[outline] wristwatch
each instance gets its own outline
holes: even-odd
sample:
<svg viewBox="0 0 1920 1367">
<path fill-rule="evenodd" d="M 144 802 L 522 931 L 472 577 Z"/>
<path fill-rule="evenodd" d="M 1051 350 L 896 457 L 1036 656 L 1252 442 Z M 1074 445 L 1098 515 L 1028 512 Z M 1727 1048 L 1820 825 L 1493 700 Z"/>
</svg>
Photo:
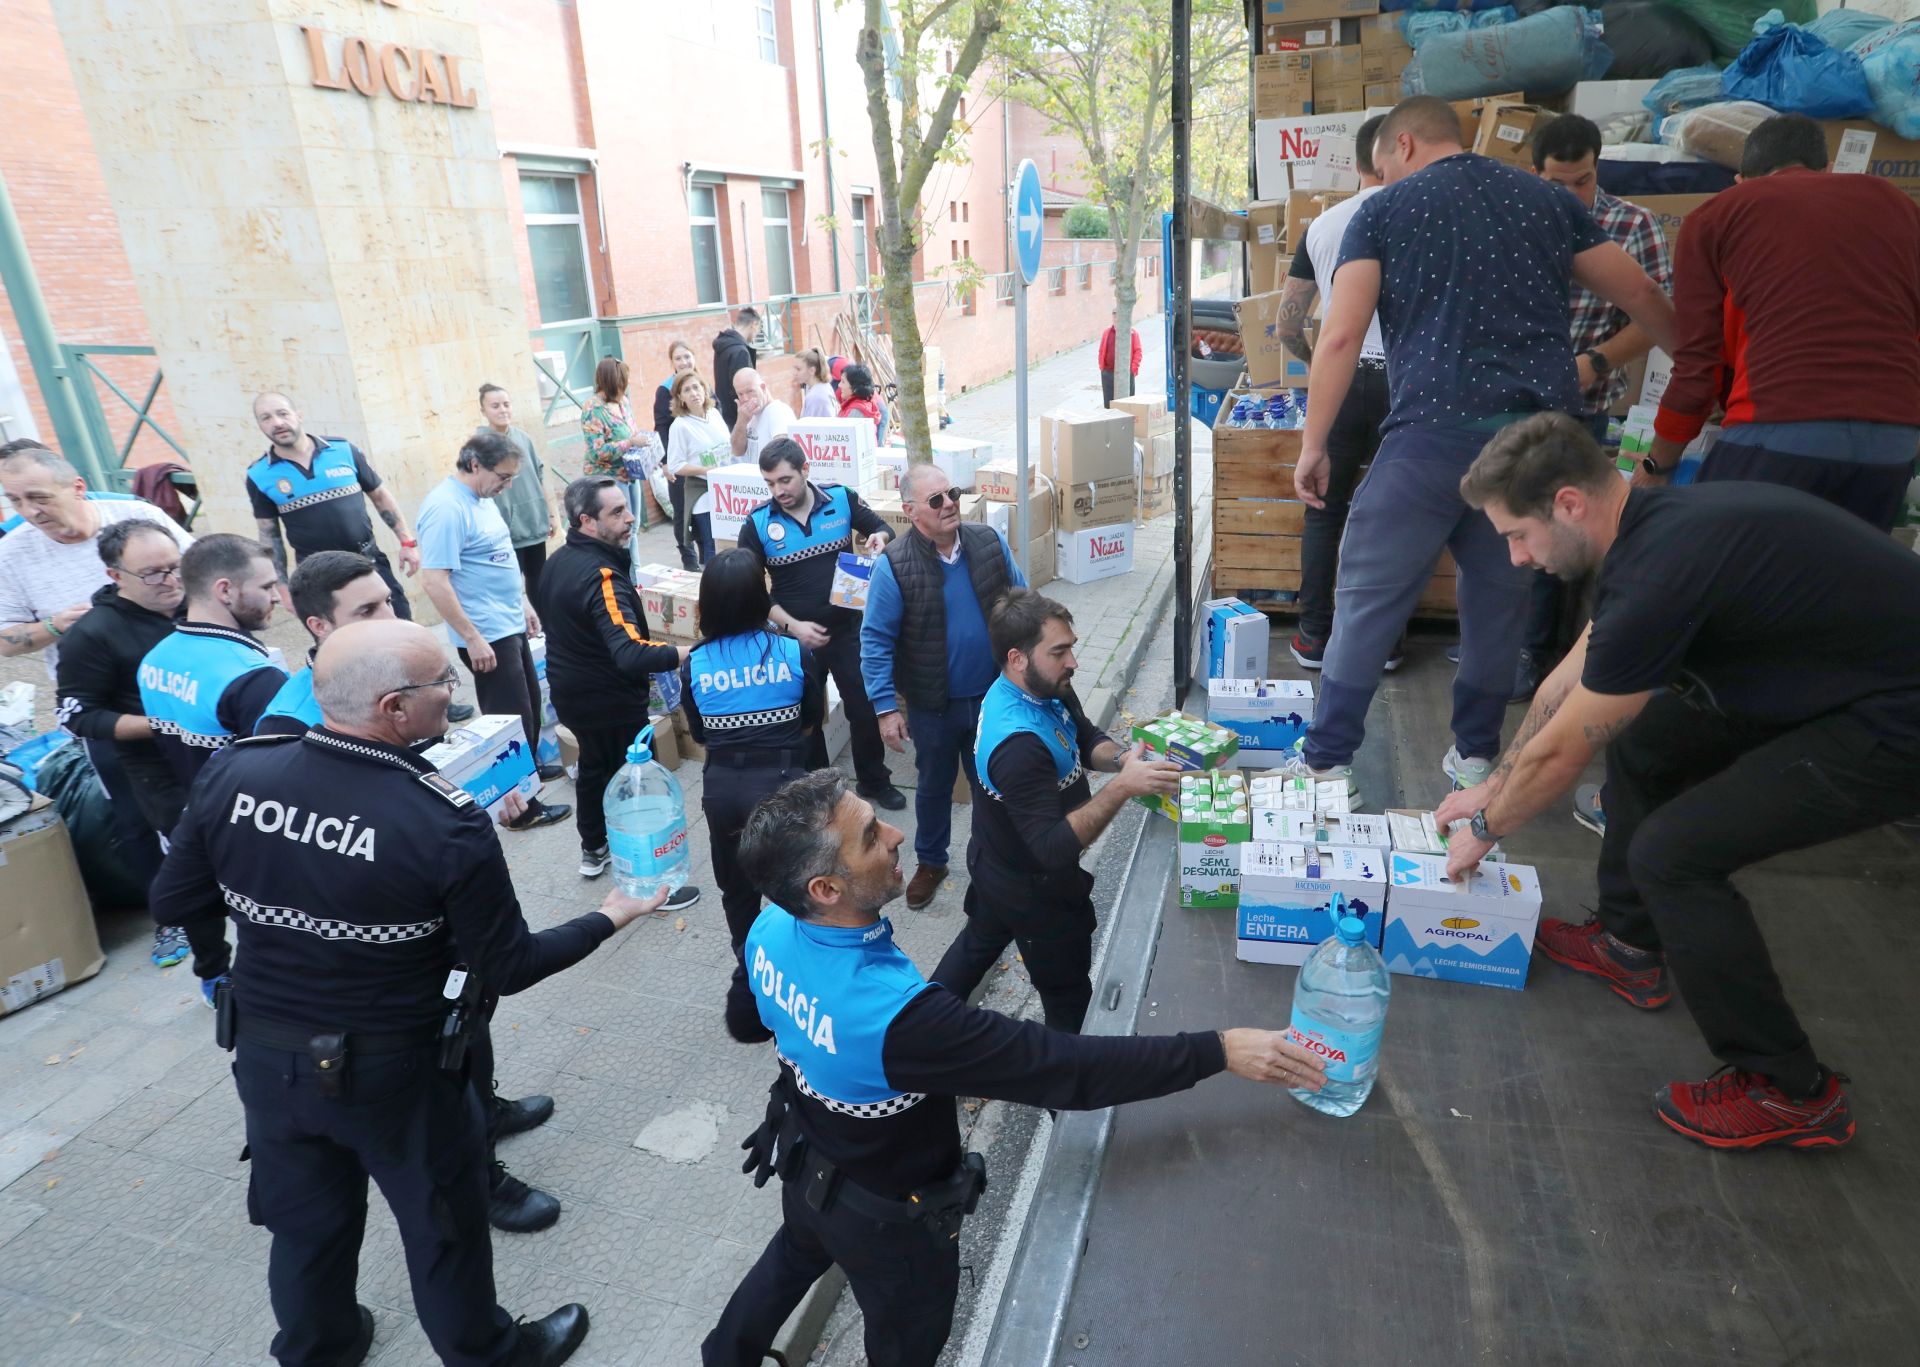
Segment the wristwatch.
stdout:
<svg viewBox="0 0 1920 1367">
<path fill-rule="evenodd" d="M 1608 375 L 1613 367 L 1612 363 L 1598 348 L 1591 348 L 1578 353 L 1590 361 L 1597 378 L 1603 378 Z"/>
<path fill-rule="evenodd" d="M 1491 833 L 1486 820 L 1486 808 L 1481 808 L 1473 814 L 1470 820 L 1470 831 L 1475 838 L 1490 843 L 1495 843 L 1496 837 Z"/>
<path fill-rule="evenodd" d="M 1641 461 L 1644 470 L 1651 475 L 1662 477 L 1670 476 L 1673 472 L 1673 468 L 1659 465 L 1651 456 L 1644 456 Z"/>
</svg>

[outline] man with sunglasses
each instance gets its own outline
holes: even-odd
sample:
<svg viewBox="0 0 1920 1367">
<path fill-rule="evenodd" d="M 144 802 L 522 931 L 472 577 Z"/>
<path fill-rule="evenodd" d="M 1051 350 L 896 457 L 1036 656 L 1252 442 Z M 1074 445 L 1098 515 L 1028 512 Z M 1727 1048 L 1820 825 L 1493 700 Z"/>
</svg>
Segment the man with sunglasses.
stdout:
<svg viewBox="0 0 1920 1367">
<path fill-rule="evenodd" d="M 946 473 L 930 462 L 909 465 L 900 490 L 911 527 L 874 565 L 861 637 L 861 664 L 866 693 L 878 715 L 883 743 L 900 752 L 911 735 L 917 771 L 915 845 L 917 867 L 906 889 L 906 907 L 917 910 L 929 905 L 945 878 L 950 858 L 952 790 L 963 765 L 970 784 L 978 783 L 972 755 L 981 703 L 998 674 L 986 623 L 1007 590 L 1027 584 L 1004 539 L 991 526 L 961 523 L 958 498 Z"/>
<path fill-rule="evenodd" d="M 161 863 L 160 837 L 170 834 L 186 802 L 185 790 L 155 743 L 140 693 L 138 670 L 144 654 L 170 635 L 185 596 L 181 575 L 181 549 L 165 528 L 146 520 L 125 520 L 103 526 L 94 542 L 109 581 L 90 596 L 89 609 L 64 632 L 56 665 L 57 720 L 80 741 L 113 802 L 116 846 L 129 872 L 142 887 L 149 886 Z M 152 957 L 158 967 L 178 962 L 188 952 L 184 935 L 177 927 L 157 927 Z"/>
</svg>

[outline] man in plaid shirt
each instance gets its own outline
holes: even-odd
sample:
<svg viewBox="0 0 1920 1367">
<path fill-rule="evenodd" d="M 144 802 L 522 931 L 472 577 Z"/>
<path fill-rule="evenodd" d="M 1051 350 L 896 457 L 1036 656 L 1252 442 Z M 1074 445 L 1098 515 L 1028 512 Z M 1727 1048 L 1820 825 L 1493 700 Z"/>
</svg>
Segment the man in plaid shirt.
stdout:
<svg viewBox="0 0 1920 1367">
<path fill-rule="evenodd" d="M 1595 123 L 1580 115 L 1563 115 L 1534 133 L 1532 155 L 1536 173 L 1567 188 L 1589 209 L 1600 228 L 1616 241 L 1665 292 L 1672 294 L 1672 268 L 1667 244 L 1651 212 L 1600 190 L 1596 171 L 1603 140 Z M 1652 350 L 1654 340 L 1619 309 L 1576 283 L 1571 293 L 1570 330 L 1582 395 L 1582 409 L 1573 415 L 1588 422 L 1595 437 L 1604 442 L 1609 410 L 1627 387 L 1627 366 Z M 1516 673 L 1514 700 L 1530 698 L 1553 663 L 1567 589 L 1553 576 L 1541 575 L 1533 583 L 1528 631 Z"/>
</svg>

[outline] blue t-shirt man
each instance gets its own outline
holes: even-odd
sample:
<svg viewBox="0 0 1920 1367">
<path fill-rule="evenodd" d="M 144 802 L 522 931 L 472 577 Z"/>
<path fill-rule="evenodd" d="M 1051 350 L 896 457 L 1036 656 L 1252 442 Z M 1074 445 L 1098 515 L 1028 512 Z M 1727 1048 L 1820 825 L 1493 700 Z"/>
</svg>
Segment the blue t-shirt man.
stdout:
<svg viewBox="0 0 1920 1367">
<path fill-rule="evenodd" d="M 1574 256 L 1611 240 L 1576 197 L 1560 186 L 1487 157 L 1464 152 L 1442 158 L 1373 195 L 1353 216 L 1335 270 L 1354 260 L 1376 260 L 1382 270 L 1377 314 L 1386 344 L 1391 409 L 1381 431 L 1411 424 L 1490 433 L 1525 414 L 1547 410 L 1579 412 L 1578 376 L 1566 328 Z"/>
<path fill-rule="evenodd" d="M 506 524 L 492 500 L 480 497 L 456 477 L 450 476 L 425 496 L 416 524 L 423 570 L 446 570 L 461 608 L 487 643 L 500 641 L 526 631 L 521 575 Z"/>
</svg>

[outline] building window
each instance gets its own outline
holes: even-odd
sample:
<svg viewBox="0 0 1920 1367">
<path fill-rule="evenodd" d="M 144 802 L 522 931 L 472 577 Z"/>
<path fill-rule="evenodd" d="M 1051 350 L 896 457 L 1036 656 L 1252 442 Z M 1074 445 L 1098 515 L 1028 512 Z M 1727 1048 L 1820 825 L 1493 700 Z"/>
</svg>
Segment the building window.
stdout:
<svg viewBox="0 0 1920 1367">
<path fill-rule="evenodd" d="M 577 177 L 556 175 L 522 175 L 520 185 L 541 323 L 545 325 L 593 318 L 594 312 L 591 284 L 587 267 L 587 248 Z"/>
<path fill-rule="evenodd" d="M 697 302 L 703 305 L 722 303 L 725 299 L 720 257 L 720 239 L 715 186 L 708 184 L 695 184 L 690 187 L 689 200 L 692 251 Z"/>
<path fill-rule="evenodd" d="M 970 222 L 970 203 L 966 202 L 962 202 L 960 206 L 962 222 Z"/>
<path fill-rule="evenodd" d="M 854 280 L 855 286 L 864 287 L 870 283 L 871 277 L 869 250 L 869 199 L 865 196 L 855 196 L 852 201 L 852 217 Z"/>
<path fill-rule="evenodd" d="M 795 292 L 788 191 L 763 188 L 761 193 L 768 276 L 767 294 L 769 298 L 791 295 Z"/>
<path fill-rule="evenodd" d="M 759 55 L 763 61 L 778 64 L 779 58 L 776 25 L 775 0 L 755 0 Z"/>
</svg>

